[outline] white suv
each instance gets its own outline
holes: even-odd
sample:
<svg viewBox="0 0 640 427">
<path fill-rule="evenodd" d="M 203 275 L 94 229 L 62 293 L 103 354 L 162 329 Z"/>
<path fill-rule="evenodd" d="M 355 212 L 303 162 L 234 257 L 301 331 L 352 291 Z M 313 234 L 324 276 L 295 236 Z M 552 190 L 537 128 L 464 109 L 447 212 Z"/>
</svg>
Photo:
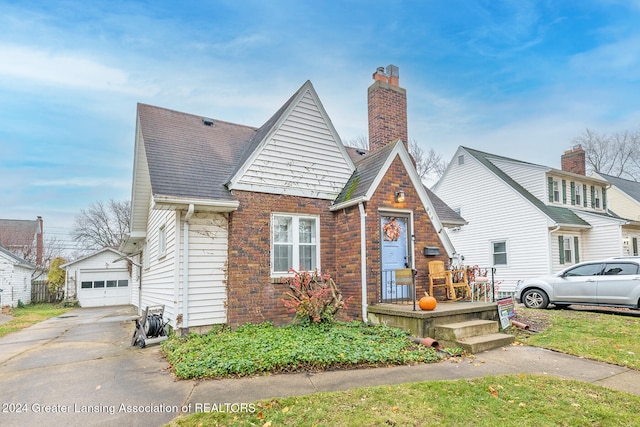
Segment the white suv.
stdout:
<svg viewBox="0 0 640 427">
<path fill-rule="evenodd" d="M 628 257 L 626 258 L 612 258 L 600 261 L 582 262 L 553 275 L 524 280 L 517 285 L 515 292 L 515 298 L 517 302 L 522 303 L 528 308 L 546 308 L 550 303 L 559 308 L 573 304 L 624 307 L 638 309 L 640 302 L 640 257 Z"/>
</svg>

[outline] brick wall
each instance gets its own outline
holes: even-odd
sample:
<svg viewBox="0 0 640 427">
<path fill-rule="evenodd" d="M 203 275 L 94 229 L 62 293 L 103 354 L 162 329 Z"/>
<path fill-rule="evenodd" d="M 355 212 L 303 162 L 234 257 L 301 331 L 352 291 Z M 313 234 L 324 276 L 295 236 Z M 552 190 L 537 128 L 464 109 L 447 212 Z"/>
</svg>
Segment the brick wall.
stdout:
<svg viewBox="0 0 640 427">
<path fill-rule="evenodd" d="M 414 241 L 414 261 L 418 274 L 416 281 L 418 298 L 428 289 L 428 261 L 441 260 L 448 263 L 446 252 L 426 211 L 420 200 L 400 159 L 396 158 L 382 180 L 371 200 L 366 203 L 367 267 L 367 299 L 370 305 L 380 300 L 381 252 L 380 220 L 383 215 L 390 213 L 395 209 L 413 210 Z M 338 280 L 336 282 L 345 296 L 354 296 L 346 314 L 354 319 L 361 319 L 360 249 L 359 232 L 360 223 L 358 206 L 337 213 L 336 220 L 337 239 L 336 254 L 337 263 L 336 270 Z M 441 255 L 437 257 L 424 257 L 423 252 L 424 246 L 434 246 L 440 248 Z M 401 189 L 406 192 L 405 203 L 395 203 L 394 194 Z M 348 239 L 354 239 L 350 244 Z M 340 241 L 346 242 L 340 245 Z"/>
<path fill-rule="evenodd" d="M 240 202 L 240 208 L 230 215 L 228 283 L 228 316 L 230 327 L 236 327 L 248 322 L 257 323 L 268 320 L 277 325 L 289 324 L 294 316 L 288 313 L 281 300 L 286 292 L 285 286 L 272 280 L 270 276 L 270 220 L 271 212 L 320 215 L 321 270 L 331 275 L 345 298 L 352 297 L 347 309 L 341 315 L 341 319 L 362 319 L 361 290 L 360 213 L 357 205 L 335 212 L 329 211 L 330 201 L 288 196 L 235 191 L 235 195 Z M 367 299 L 370 304 L 377 302 L 380 297 L 381 252 L 380 239 L 380 219 L 385 213 L 385 209 L 413 210 L 414 259 L 418 274 L 417 278 L 418 296 L 428 289 L 427 274 L 427 262 L 438 259 L 448 262 L 446 252 L 400 160 L 396 158 L 382 180 L 371 200 L 366 203 Z M 422 250 L 426 246 L 440 247 L 441 257 L 425 257 Z M 405 202 L 396 204 L 393 194 L 400 189 L 406 192 Z"/>
<path fill-rule="evenodd" d="M 400 138 L 408 147 L 406 90 L 396 85 L 382 81 L 376 80 L 368 89 L 368 115 L 369 137 L 369 147 L 371 151 L 381 147 L 390 142 Z"/>
<path fill-rule="evenodd" d="M 334 214 L 329 211 L 330 201 L 281 195 L 237 191 L 233 193 L 240 203 L 238 210 L 230 214 L 228 281 L 227 285 L 228 307 L 228 320 L 231 328 L 247 323 L 258 323 L 268 320 L 277 325 L 289 324 L 294 316 L 288 313 L 281 300 L 287 287 L 271 280 L 270 273 L 270 220 L 272 212 L 298 214 L 311 214 L 320 216 L 320 237 L 322 270 L 334 276 L 333 267 L 335 263 L 334 250 Z"/>
</svg>

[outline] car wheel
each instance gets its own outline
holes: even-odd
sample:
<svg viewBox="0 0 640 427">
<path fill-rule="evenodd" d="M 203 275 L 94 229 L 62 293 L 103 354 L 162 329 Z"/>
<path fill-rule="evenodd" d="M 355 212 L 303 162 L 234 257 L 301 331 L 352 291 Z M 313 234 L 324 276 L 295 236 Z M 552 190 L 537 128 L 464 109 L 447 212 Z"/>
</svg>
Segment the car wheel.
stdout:
<svg viewBox="0 0 640 427">
<path fill-rule="evenodd" d="M 523 294 L 522 299 L 525 307 L 535 309 L 543 309 L 547 307 L 549 303 L 549 299 L 545 292 L 538 289 L 529 289 Z"/>
</svg>

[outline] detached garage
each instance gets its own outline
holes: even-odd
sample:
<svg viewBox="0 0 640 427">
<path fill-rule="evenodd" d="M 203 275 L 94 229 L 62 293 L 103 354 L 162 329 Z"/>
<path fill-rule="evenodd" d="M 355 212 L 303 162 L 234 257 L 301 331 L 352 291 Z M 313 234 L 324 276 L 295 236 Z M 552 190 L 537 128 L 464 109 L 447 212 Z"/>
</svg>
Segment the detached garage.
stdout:
<svg viewBox="0 0 640 427">
<path fill-rule="evenodd" d="M 127 305 L 131 303 L 131 296 L 130 275 L 125 255 L 111 248 L 105 248 L 80 259 L 61 265 L 66 271 L 65 295 L 68 300 L 77 299 L 81 307 L 93 307 L 117 305 Z"/>
</svg>

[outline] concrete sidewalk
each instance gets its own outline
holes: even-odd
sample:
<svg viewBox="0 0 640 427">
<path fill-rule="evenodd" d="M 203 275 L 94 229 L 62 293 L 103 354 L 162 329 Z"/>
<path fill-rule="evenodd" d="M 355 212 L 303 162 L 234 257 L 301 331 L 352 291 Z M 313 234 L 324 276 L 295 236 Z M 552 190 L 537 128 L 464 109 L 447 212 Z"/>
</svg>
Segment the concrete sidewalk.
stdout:
<svg viewBox="0 0 640 427">
<path fill-rule="evenodd" d="M 537 348 L 524 346 L 511 346 L 463 358 L 454 358 L 434 364 L 312 373 L 303 373 L 220 380 L 175 380 L 157 345 L 141 349 L 130 346 L 134 313 L 131 307 L 77 309 L 0 339 L 0 404 L 4 405 L 0 420 L 3 426 L 37 425 L 42 426 L 130 425 L 135 426 L 157 426 L 168 422 L 182 412 L 195 412 L 206 404 L 249 403 L 262 399 L 310 394 L 322 391 L 337 391 L 360 387 L 425 381 L 480 377 L 487 375 L 522 373 L 548 375 L 584 381 L 640 395 L 640 372 Z"/>
</svg>

